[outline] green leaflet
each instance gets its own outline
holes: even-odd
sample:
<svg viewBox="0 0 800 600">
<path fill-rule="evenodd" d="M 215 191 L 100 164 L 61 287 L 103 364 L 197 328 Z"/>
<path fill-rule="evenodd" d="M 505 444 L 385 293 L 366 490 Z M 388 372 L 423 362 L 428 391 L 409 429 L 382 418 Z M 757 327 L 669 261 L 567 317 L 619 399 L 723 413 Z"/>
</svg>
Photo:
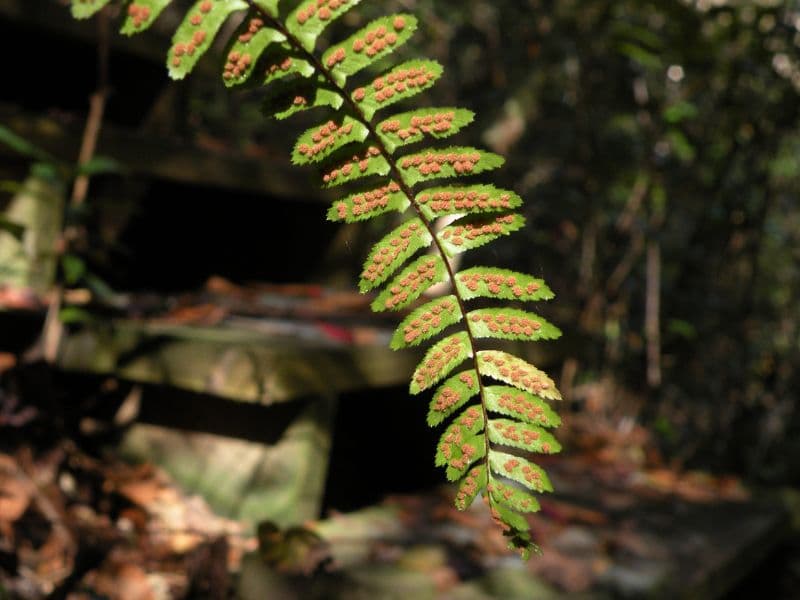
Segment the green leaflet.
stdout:
<svg viewBox="0 0 800 600">
<path fill-rule="evenodd" d="M 538 501 L 534 496 L 527 492 L 514 486 L 501 483 L 495 479 L 491 485 L 490 492 L 492 499 L 496 502 L 503 504 L 516 511 L 521 512 L 537 512 L 541 509 Z"/>
<path fill-rule="evenodd" d="M 405 222 L 376 243 L 365 262 L 359 285 L 360 290 L 364 292 L 374 289 L 382 284 L 405 262 L 420 249 L 429 245 L 432 239 L 428 231 L 420 219 L 415 218 Z"/>
<path fill-rule="evenodd" d="M 435 465 L 447 467 L 446 476 L 449 481 L 456 481 L 463 477 L 472 464 L 485 456 L 486 450 L 485 437 L 481 435 L 484 425 L 482 411 L 479 405 L 475 405 L 466 409 L 445 431 L 440 438 L 435 459 Z"/>
<path fill-rule="evenodd" d="M 416 201 L 425 217 L 431 219 L 452 214 L 501 212 L 518 208 L 522 203 L 521 197 L 510 191 L 499 189 L 490 185 L 473 185 L 460 187 L 453 186 L 429 188 L 417 195 Z"/>
<path fill-rule="evenodd" d="M 405 14 L 398 14 L 376 19 L 341 43 L 334 43 L 322 56 L 322 64 L 329 69 L 339 85 L 343 85 L 347 77 L 354 75 L 366 67 L 388 55 L 409 40 L 417 28 L 417 19 L 413 15 Z"/>
<path fill-rule="evenodd" d="M 430 348 L 414 372 L 410 386 L 410 393 L 415 395 L 431 387 L 445 377 L 456 367 L 472 355 L 471 344 L 467 333 L 462 331 L 452 335 L 438 342 Z"/>
<path fill-rule="evenodd" d="M 464 511 L 471 505 L 479 492 L 487 486 L 487 471 L 485 465 L 478 465 L 470 470 L 459 483 L 458 489 L 455 498 L 455 504 L 458 510 Z"/>
<path fill-rule="evenodd" d="M 224 23 L 231 14 L 236 11 L 247 9 L 249 5 L 243 0 L 197 0 L 187 14 L 172 38 L 172 46 L 169 52 L 167 64 L 170 78 L 178 80 L 183 79 L 194 67 L 199 59 L 212 44 L 215 37 Z"/>
<path fill-rule="evenodd" d="M 508 235 L 523 228 L 526 221 L 522 215 L 512 213 L 498 216 L 492 215 L 470 215 L 460 219 L 440 232 L 438 237 L 447 255 L 452 257 L 459 253 L 482 246 L 500 237 Z"/>
<path fill-rule="evenodd" d="M 403 320 L 396 330 L 391 342 L 391 348 L 396 350 L 401 348 L 418 345 L 436 335 L 451 325 L 460 321 L 463 317 L 456 297 L 452 295 L 436 299 L 415 310 Z"/>
<path fill-rule="evenodd" d="M 327 88 L 323 87 L 321 80 L 293 79 L 267 88 L 267 93 L 263 106 L 263 112 L 280 120 L 285 119 L 299 112 L 318 107 L 328 106 L 334 109 L 340 109 L 344 99 L 336 92 Z"/>
<path fill-rule="evenodd" d="M 247 82 L 255 71 L 260 58 L 271 44 L 284 42 L 286 38 L 282 33 L 265 25 L 263 17 L 258 11 L 252 9 L 231 37 L 225 54 L 226 58 L 222 76 L 226 87 L 232 87 Z M 283 61 L 290 60 L 286 51 Z M 280 70 L 288 74 L 289 68 Z M 281 68 L 282 63 L 278 63 L 277 68 Z M 266 70 L 271 70 L 271 64 Z M 306 61 L 301 61 L 307 65 Z"/>
<path fill-rule="evenodd" d="M 516 534 L 529 531 L 530 526 L 526 519 L 521 515 L 500 504 L 494 504 L 492 507 L 492 516 L 503 524 L 510 527 L 514 532 Z"/>
<path fill-rule="evenodd" d="M 103 8 L 111 0 L 72 0 L 71 5 L 71 12 L 73 17 L 77 19 L 87 19 Z"/>
<path fill-rule="evenodd" d="M 375 175 L 383 176 L 388 174 L 390 170 L 389 164 L 376 146 L 370 146 L 362 153 L 353 155 L 352 158 L 338 164 L 332 169 L 327 169 L 323 174 L 324 187 L 330 188 L 363 178 Z"/>
<path fill-rule="evenodd" d="M 463 371 L 451 377 L 441 384 L 431 400 L 427 420 L 429 426 L 434 427 L 440 424 L 479 392 L 478 373 L 474 369 Z"/>
<path fill-rule="evenodd" d="M 408 185 L 413 185 L 417 183 L 436 179 L 449 178 L 471 175 L 498 168 L 504 164 L 505 159 L 499 155 L 469 147 L 452 147 L 448 148 L 425 151 L 403 157 L 398 161 L 401 170 Z"/>
<path fill-rule="evenodd" d="M 132 35 L 143 32 L 151 26 L 162 12 L 169 4 L 172 0 L 133 0 L 128 6 L 126 10 L 126 16 L 120 31 L 125 35 Z"/>
<path fill-rule="evenodd" d="M 391 152 L 398 147 L 415 143 L 427 138 L 443 139 L 454 135 L 473 121 L 475 114 L 471 111 L 465 109 L 447 108 L 430 108 L 411 111 L 395 115 L 383 121 L 375 128 Z"/>
<path fill-rule="evenodd" d="M 552 380 L 543 372 L 523 360 L 505 352 L 488 350 L 478 352 L 478 363 L 481 374 L 490 376 L 522 390 L 527 391 L 548 400 L 560 400 L 561 396 Z"/>
<path fill-rule="evenodd" d="M 485 267 L 476 267 L 459 272 L 456 278 L 456 285 L 459 292 L 465 300 L 481 297 L 525 301 L 535 301 L 548 300 L 554 297 L 553 293 L 543 280 L 521 273 L 504 269 Z"/>
<path fill-rule="evenodd" d="M 433 86 L 443 73 L 443 67 L 435 61 L 429 60 L 412 60 L 403 63 L 384 74 L 375 78 L 369 85 L 355 89 L 352 95 L 353 100 L 364 114 L 365 118 L 371 120 L 377 110 L 385 108 L 405 99 L 410 98 Z"/>
<path fill-rule="evenodd" d="M 302 2 L 287 18 L 286 23 L 287 30 L 296 37 L 306 51 L 310 52 L 314 49 L 318 37 L 330 23 L 358 4 L 360 0 L 310 0 Z"/>
<path fill-rule="evenodd" d="M 335 202 L 328 211 L 327 218 L 332 221 L 344 221 L 350 223 L 366 220 L 390 211 L 404 212 L 411 203 L 401 190 L 398 184 L 391 181 L 388 185 L 357 193 Z"/>
<path fill-rule="evenodd" d="M 283 78 L 293 75 L 298 75 L 302 77 L 311 77 L 315 72 L 315 68 L 307 61 L 297 56 L 297 54 L 291 51 L 291 47 L 284 43 L 279 46 L 270 48 L 265 54 L 263 58 L 263 84 L 266 85 Z M 230 55 L 229 62 L 226 66 L 226 72 L 230 63 Z"/>
<path fill-rule="evenodd" d="M 517 448 L 537 453 L 548 454 L 554 454 L 561 451 L 561 446 L 553 436 L 545 430 L 534 425 L 530 425 L 507 419 L 491 419 L 488 428 L 490 441 L 505 446 Z"/>
<path fill-rule="evenodd" d="M 293 150 L 292 159 L 293 164 L 306 164 L 323 160 L 344 146 L 356 142 L 361 142 L 365 140 L 369 133 L 368 129 L 360 122 L 346 115 L 339 124 L 331 120 L 321 126 L 315 127 L 308 130 L 300 136 Z"/>
<path fill-rule="evenodd" d="M 438 256 L 425 255 L 414 261 L 389 283 L 384 291 L 370 304 L 373 311 L 378 312 L 389 310 L 399 310 L 406 307 L 416 300 L 430 287 L 436 283 L 443 281 L 446 275 L 446 270 L 443 260 Z"/>
<path fill-rule="evenodd" d="M 516 481 L 531 490 L 537 492 L 553 492 L 552 484 L 542 468 L 521 457 L 493 450 L 489 452 L 489 463 L 492 472 L 512 480 Z"/>
<path fill-rule="evenodd" d="M 488 386 L 484 388 L 486 408 L 492 412 L 512 417 L 521 421 L 545 427 L 558 427 L 562 421 L 559 416 L 542 398 L 513 387 L 503 386 Z"/>
<path fill-rule="evenodd" d="M 539 316 L 522 310 L 507 308 L 478 309 L 469 313 L 468 318 L 473 336 L 479 338 L 488 338 L 533 341 L 555 339 L 561 336 L 560 330 Z"/>
</svg>

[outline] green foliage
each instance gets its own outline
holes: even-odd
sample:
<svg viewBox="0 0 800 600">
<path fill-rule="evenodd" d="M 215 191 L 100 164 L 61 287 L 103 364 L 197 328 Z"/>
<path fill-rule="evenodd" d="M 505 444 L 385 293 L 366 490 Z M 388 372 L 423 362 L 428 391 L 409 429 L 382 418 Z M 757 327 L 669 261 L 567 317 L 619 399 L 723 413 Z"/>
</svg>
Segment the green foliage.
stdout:
<svg viewBox="0 0 800 600">
<path fill-rule="evenodd" d="M 111 1 L 109 0 L 72 0 L 71 5 L 71 11 L 74 18 L 81 19 L 85 19 L 90 17 L 100 10 Z"/>
<path fill-rule="evenodd" d="M 395 156 L 406 145 L 435 141 L 455 134 L 474 120 L 474 112 L 459 108 L 419 108 L 374 121 L 375 113 L 428 89 L 441 77 L 444 68 L 432 60 L 410 60 L 366 81 L 361 87 L 347 86 L 348 79 L 380 61 L 409 40 L 419 24 L 414 15 L 396 14 L 376 19 L 344 40 L 329 39 L 323 53 L 314 51 L 327 26 L 357 4 L 358 0 L 307 0 L 295 5 L 284 18 L 278 0 L 200 0 L 192 5 L 176 32 L 166 61 L 171 78 L 184 78 L 224 29 L 223 24 L 234 11 L 249 11 L 226 42 L 223 82 L 229 87 L 245 83 L 266 86 L 264 112 L 281 119 L 311 108 L 326 107 L 336 113 L 299 136 L 291 158 L 296 165 L 320 165 L 323 186 L 330 188 L 369 178 L 372 182 L 334 202 L 326 214 L 330 221 L 358 222 L 392 211 L 415 213 L 375 244 L 364 265 L 359 285 L 362 292 L 379 290 L 371 305 L 375 311 L 412 309 L 399 324 L 390 344 L 395 349 L 423 344 L 450 328 L 459 329 L 431 346 L 411 377 L 410 392 L 415 395 L 436 386 L 427 420 L 432 427 L 450 421 L 437 446 L 435 463 L 446 468 L 446 479 L 458 483 L 455 505 L 463 511 L 481 493 L 514 548 L 526 556 L 535 549 L 524 514 L 539 509 L 536 499 L 516 483 L 538 493 L 553 489 L 543 470 L 526 459 L 499 451 L 500 446 L 547 454 L 559 451 L 560 445 L 546 429 L 559 425 L 559 418 L 545 401 L 561 399 L 551 379 L 531 364 L 504 352 L 477 349 L 475 339 L 484 338 L 534 341 L 559 337 L 559 330 L 536 314 L 506 307 L 484 308 L 468 312 L 466 302 L 476 298 L 518 301 L 548 300 L 554 296 L 544 282 L 528 275 L 491 267 L 477 267 L 457 273 L 446 258 L 522 229 L 525 219 L 513 211 L 523 203 L 517 194 L 485 184 L 456 185 L 417 190 L 417 184 L 438 179 L 462 179 L 501 167 L 503 157 L 474 147 L 425 148 L 411 154 Z M 122 31 L 132 34 L 147 27 L 168 2 L 131 2 Z M 448 282 L 451 291 L 440 297 L 417 302 L 435 283 Z M 433 238 L 434 219 L 447 215 L 462 215 Z M 63 265 L 71 278 L 80 277 L 78 264 Z M 483 385 L 490 377 L 514 387 Z M 452 371 L 469 360 L 469 367 L 454 375 Z M 489 412 L 504 417 L 486 421 Z M 430 253 L 411 258 L 426 247 Z M 252 74 L 265 73 L 260 81 Z"/>
<path fill-rule="evenodd" d="M 172 0 L 134 0 L 128 5 L 124 22 L 120 32 L 126 35 L 133 35 L 148 29 L 161 13 L 169 4 Z"/>
</svg>

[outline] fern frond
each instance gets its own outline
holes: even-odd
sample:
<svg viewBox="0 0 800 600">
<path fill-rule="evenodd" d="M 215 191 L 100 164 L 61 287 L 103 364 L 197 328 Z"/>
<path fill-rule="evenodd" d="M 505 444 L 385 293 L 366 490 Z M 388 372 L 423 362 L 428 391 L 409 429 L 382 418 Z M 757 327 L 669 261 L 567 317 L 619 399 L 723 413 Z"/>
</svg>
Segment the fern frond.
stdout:
<svg viewBox="0 0 800 600">
<path fill-rule="evenodd" d="M 388 234 L 374 246 L 364 265 L 359 285 L 362 292 L 371 290 L 381 285 L 404 263 L 420 249 L 428 246 L 431 241 L 431 237 L 420 218 L 414 218 L 404 223 Z"/>
<path fill-rule="evenodd" d="M 398 349 L 406 347 L 416 346 L 440 333 L 450 326 L 459 322 L 463 319 L 457 297 L 451 295 L 433 300 L 415 310 L 401 322 L 397 328 L 390 344 L 392 349 Z"/>
<path fill-rule="evenodd" d="M 100 10 L 110 2 L 110 0 L 71 0 L 71 12 L 73 17 L 77 19 L 88 19 Z"/>
<path fill-rule="evenodd" d="M 472 311 L 468 316 L 473 336 L 477 338 L 493 338 L 500 339 L 533 341 L 557 339 L 561 334 L 560 330 L 542 318 L 535 314 L 515 309 L 501 308 L 483 309 Z"/>
<path fill-rule="evenodd" d="M 147 30 L 155 21 L 161 13 L 169 4 L 172 0 L 134 0 L 128 5 L 121 30 L 122 34 L 130 36 Z"/>
<path fill-rule="evenodd" d="M 186 15 L 172 39 L 172 46 L 169 52 L 168 65 L 170 77 L 177 80 L 183 79 L 194 67 L 202 56 L 212 44 L 214 39 L 222 26 L 229 16 L 235 12 L 247 9 L 249 5 L 243 0 L 197 0 Z"/>
<path fill-rule="evenodd" d="M 403 212 L 410 206 L 410 201 L 402 191 L 397 182 L 391 181 L 387 185 L 366 191 L 357 193 L 335 202 L 328 211 L 327 218 L 332 221 L 341 221 L 352 223 L 366 220 L 392 211 Z"/>
<path fill-rule="evenodd" d="M 167 61 L 170 76 L 179 80 L 189 73 L 234 12 L 248 10 L 226 44 L 222 81 L 229 87 L 245 84 L 265 86 L 264 113 L 283 119 L 310 108 L 327 107 L 338 113 L 299 136 L 291 158 L 296 165 L 317 165 L 324 187 L 330 188 L 369 178 L 366 187 L 335 201 L 327 212 L 328 220 L 351 223 L 363 221 L 391 211 L 415 212 L 374 246 L 366 260 L 359 283 L 360 291 L 381 290 L 370 305 L 375 312 L 409 309 L 436 283 L 447 281 L 453 291 L 422 303 L 404 317 L 390 341 L 393 349 L 422 345 L 453 328 L 457 330 L 430 346 L 411 378 L 412 395 L 435 387 L 426 420 L 433 427 L 451 420 L 437 446 L 435 463 L 446 468 L 446 479 L 459 483 L 454 504 L 464 511 L 481 492 L 510 545 L 525 557 L 536 550 L 525 514 L 540 509 L 533 493 L 553 490 L 545 472 L 531 461 L 500 449 L 549 454 L 560 451 L 560 445 L 548 430 L 560 425 L 559 417 L 546 401 L 562 398 L 551 379 L 536 367 L 504 351 L 478 350 L 477 339 L 536 341 L 558 338 L 558 329 L 535 313 L 499 306 L 469 310 L 467 303 L 476 298 L 528 302 L 553 299 L 553 293 L 541 279 L 510 270 L 479 266 L 456 273 L 447 258 L 491 242 L 523 227 L 525 219 L 515 211 L 523 202 L 516 193 L 485 184 L 464 183 L 463 179 L 500 167 L 505 161 L 500 155 L 470 147 L 430 147 L 405 155 L 398 151 L 423 141 L 431 144 L 454 135 L 474 120 L 474 112 L 460 108 L 418 108 L 375 120 L 375 114 L 430 88 L 443 74 L 443 66 L 432 60 L 409 60 L 368 79 L 364 86 L 347 86 L 348 80 L 404 45 L 419 25 L 414 15 L 400 14 L 376 19 L 341 42 L 332 42 L 323 53 L 313 50 L 327 26 L 358 4 L 360 0 L 302 0 L 281 20 L 278 0 L 197 0 L 176 30 Z M 130 0 L 122 31 L 132 35 L 150 26 L 170 0 Z M 107 0 L 72 0 L 73 15 L 86 18 L 107 4 Z M 442 179 L 460 179 L 456 184 L 416 190 L 417 184 Z M 451 215 L 459 218 L 435 235 L 434 218 Z M 489 377 L 508 385 L 484 385 Z M 412 258 L 427 247 L 431 252 Z"/>
</svg>

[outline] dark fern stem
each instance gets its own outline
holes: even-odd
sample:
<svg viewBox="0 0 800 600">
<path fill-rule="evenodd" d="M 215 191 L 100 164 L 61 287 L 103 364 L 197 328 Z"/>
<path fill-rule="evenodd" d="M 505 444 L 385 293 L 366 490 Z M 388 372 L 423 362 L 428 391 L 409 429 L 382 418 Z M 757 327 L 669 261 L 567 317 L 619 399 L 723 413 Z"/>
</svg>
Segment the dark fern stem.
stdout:
<svg viewBox="0 0 800 600">
<path fill-rule="evenodd" d="M 244 84 L 268 86 L 267 110 L 280 119 L 310 108 L 327 107 L 340 122 L 331 120 L 302 134 L 295 147 L 292 160 L 299 165 L 319 164 L 325 167 L 323 182 L 328 188 L 365 179 L 381 182 L 377 187 L 358 190 L 333 204 L 327 215 L 332 221 L 359 222 L 394 210 L 411 216 L 374 246 L 365 264 L 359 285 L 362 292 L 382 289 L 371 305 L 374 311 L 413 309 L 398 327 L 391 344 L 395 349 L 417 346 L 454 328 L 428 350 L 411 379 L 412 395 L 436 387 L 427 420 L 432 427 L 450 421 L 437 447 L 436 460 L 450 481 L 458 482 L 455 505 L 464 511 L 480 493 L 513 547 L 526 557 L 536 549 L 524 514 L 540 508 L 533 492 L 553 491 L 545 472 L 524 456 L 531 453 L 556 453 L 561 447 L 548 430 L 561 422 L 547 402 L 561 398 L 550 377 L 518 357 L 499 350 L 479 350 L 479 338 L 532 341 L 558 338 L 559 330 L 534 313 L 506 306 L 469 311 L 468 302 L 478 297 L 520 303 L 552 299 L 553 295 L 543 281 L 522 273 L 490 267 L 478 267 L 456 272 L 450 258 L 523 228 L 525 218 L 513 211 L 523 203 L 517 194 L 488 185 L 447 185 L 414 191 L 419 184 L 440 179 L 465 178 L 502 166 L 502 157 L 474 148 L 452 147 L 399 155 L 401 147 L 451 136 L 473 120 L 473 112 L 456 108 L 419 109 L 393 115 L 379 122 L 375 114 L 430 87 L 442 75 L 443 67 L 430 60 L 407 61 L 349 92 L 348 79 L 374 64 L 408 41 L 418 25 L 413 15 L 395 14 L 376 20 L 320 55 L 314 51 L 316 41 L 327 25 L 358 4 L 360 0 L 306 0 L 283 12 L 277 0 L 197 0 L 177 30 L 166 62 L 172 78 L 186 77 L 232 14 L 246 10 L 244 19 L 228 42 L 222 77 L 228 87 Z M 130 0 L 121 32 L 132 35 L 149 27 L 171 0 Z M 110 0 L 73 0 L 73 15 L 83 19 L 100 10 Z M 420 303 L 422 295 L 441 280 L 449 283 L 452 293 Z M 455 216 L 457 220 L 439 232 L 433 225 L 440 216 Z M 435 253 L 412 257 L 432 246 Z M 452 374 L 463 362 L 468 369 Z M 257 73 L 263 74 L 263 81 L 253 83 Z M 487 385 L 488 378 L 506 385 Z"/>
</svg>

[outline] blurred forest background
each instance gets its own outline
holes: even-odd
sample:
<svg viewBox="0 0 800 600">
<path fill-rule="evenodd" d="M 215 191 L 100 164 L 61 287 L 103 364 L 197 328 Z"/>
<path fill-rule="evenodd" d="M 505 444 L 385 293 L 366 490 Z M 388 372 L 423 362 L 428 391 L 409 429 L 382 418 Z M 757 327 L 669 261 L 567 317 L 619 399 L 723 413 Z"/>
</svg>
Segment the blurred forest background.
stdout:
<svg viewBox="0 0 800 600">
<path fill-rule="evenodd" d="M 446 66 L 443 80 L 415 102 L 474 109 L 477 121 L 456 143 L 489 147 L 509 160 L 491 179 L 526 198 L 527 229 L 464 258 L 467 264 L 487 262 L 544 277 L 557 296 L 539 311 L 564 331 L 562 339 L 537 347 L 540 365 L 553 375 L 566 398 L 561 414 L 590 416 L 619 430 L 642 427 L 667 465 L 736 475 L 756 485 L 797 486 L 800 479 L 800 267 L 800 5 L 794 0 L 390 0 L 366 3 L 329 30 L 331 40 L 373 18 L 404 9 L 420 16 L 420 31 L 400 56 L 428 56 Z M 192 293 L 215 281 L 224 288 L 253 283 L 321 285 L 334 290 L 353 291 L 366 252 L 392 223 L 393 216 L 352 227 L 324 222 L 329 196 L 313 187 L 306 172 L 288 167 L 290 140 L 314 122 L 314 116 L 287 124 L 263 119 L 260 90 L 229 93 L 220 82 L 221 49 L 203 59 L 199 73 L 185 82 L 168 82 L 162 60 L 176 15 L 167 12 L 146 43 L 125 40 L 94 22 L 71 22 L 63 2 L 0 0 L 0 46 L 6 82 L 0 91 L 0 123 L 54 152 L 76 150 L 60 158 L 76 162 L 79 137 L 60 146 L 33 125 L 40 116 L 81 132 L 90 95 L 105 78 L 108 94 L 103 126 L 106 131 L 133 131 L 195 150 L 242 158 L 219 183 L 200 161 L 174 165 L 146 145 L 128 145 L 123 136 L 101 148 L 121 169 L 98 169 L 85 202 L 67 209 L 67 224 L 81 230 L 58 274 L 68 287 L 89 287 L 100 311 L 120 311 L 127 293 L 138 294 L 132 313 L 145 313 L 156 295 Z M 0 333 L 0 373 L 19 362 L 42 322 L 15 314 Z M 6 147 L 0 151 L 0 179 L 21 181 L 31 163 Z M 48 58 L 26 57 L 18 50 L 33 39 Z M 98 62 L 97 45 L 109 43 L 109 54 Z M 0 208 L 9 203 L 15 189 L 6 189 Z M 428 463 L 433 441 L 418 455 Z"/>
</svg>

